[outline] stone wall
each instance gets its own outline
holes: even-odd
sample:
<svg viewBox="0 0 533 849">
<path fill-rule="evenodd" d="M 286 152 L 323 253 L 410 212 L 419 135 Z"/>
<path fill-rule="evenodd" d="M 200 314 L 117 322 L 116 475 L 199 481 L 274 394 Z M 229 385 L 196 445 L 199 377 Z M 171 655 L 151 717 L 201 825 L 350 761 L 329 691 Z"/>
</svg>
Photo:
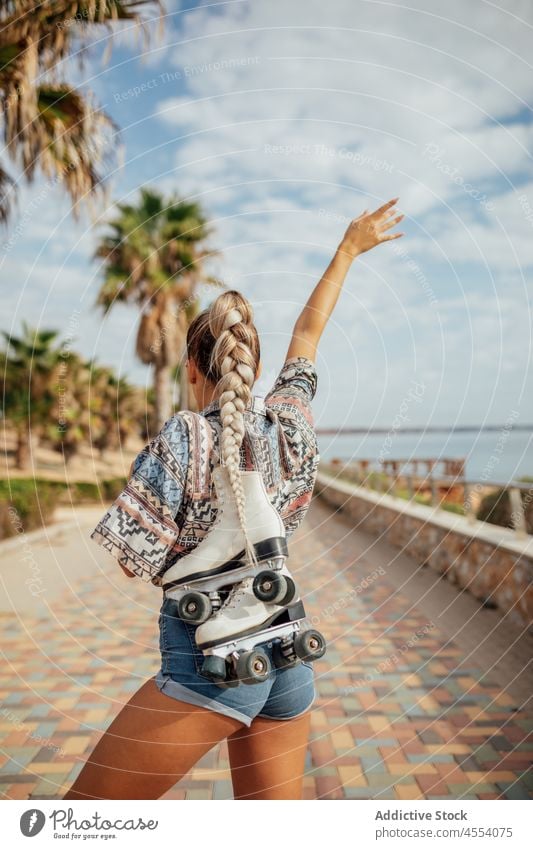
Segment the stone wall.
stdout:
<svg viewBox="0 0 533 849">
<path fill-rule="evenodd" d="M 466 589 L 484 604 L 497 607 L 516 623 L 531 627 L 533 623 L 533 537 L 519 538 L 513 531 L 385 494 L 342 481 L 319 471 L 315 492 L 331 506 L 341 510 L 366 530 L 383 536 L 389 543 L 399 547 L 419 565 L 423 564 L 444 575 L 461 589 Z"/>
</svg>

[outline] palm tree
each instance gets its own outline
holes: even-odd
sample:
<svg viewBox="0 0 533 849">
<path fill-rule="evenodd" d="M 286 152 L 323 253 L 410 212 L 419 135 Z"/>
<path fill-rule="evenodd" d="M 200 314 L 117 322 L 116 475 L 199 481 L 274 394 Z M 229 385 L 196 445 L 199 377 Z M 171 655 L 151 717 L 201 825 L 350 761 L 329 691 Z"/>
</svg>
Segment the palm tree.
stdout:
<svg viewBox="0 0 533 849">
<path fill-rule="evenodd" d="M 44 436 L 53 449 L 61 453 L 66 464 L 78 452 L 80 447 L 89 438 L 91 427 L 88 399 L 90 384 L 90 370 L 84 359 L 73 351 L 63 354 L 63 359 L 53 379 L 52 387 L 55 399 L 49 414 L 44 431 Z"/>
<path fill-rule="evenodd" d="M 25 179 L 31 183 L 39 167 L 48 179 L 63 183 L 73 202 L 75 212 L 78 201 L 95 193 L 100 187 L 111 152 L 116 146 L 116 127 L 108 115 L 96 108 L 91 93 L 82 94 L 65 81 L 59 79 L 57 69 L 60 63 L 72 53 L 74 45 L 81 48 L 96 28 L 110 28 L 118 22 L 131 22 L 146 29 L 141 12 L 145 6 L 161 10 L 160 0 L 39 0 L 4 0 L 0 5 L 0 102 L 3 116 L 2 129 L 7 153 L 14 164 L 22 168 Z M 5 168 L 0 164 L 0 221 L 5 223 L 10 216 L 13 180 Z"/>
<path fill-rule="evenodd" d="M 41 432 L 46 426 L 56 398 L 52 384 L 57 377 L 61 354 L 61 350 L 54 345 L 59 332 L 52 330 L 36 330 L 23 322 L 23 333 L 20 338 L 1 331 L 7 343 L 6 350 L 1 353 L 1 364 L 3 376 L 4 402 L 4 417 L 13 424 L 17 435 L 16 464 L 19 469 L 26 469 L 29 464 L 31 434 Z"/>
<path fill-rule="evenodd" d="M 127 204 L 118 204 L 119 215 L 109 223 L 110 231 L 101 240 L 95 254 L 104 260 L 105 278 L 96 301 L 106 314 L 116 302 L 133 303 L 142 311 L 136 341 L 136 353 L 141 361 L 154 367 L 155 425 L 158 431 L 172 414 L 171 374 L 184 351 L 186 333 L 191 314 L 198 308 L 195 290 L 199 279 L 214 285 L 221 285 L 214 278 L 201 275 L 204 257 L 214 254 L 203 246 L 211 232 L 199 203 L 172 197 L 166 202 L 160 193 L 151 189 L 142 189 L 139 203 L 135 206 Z M 182 370 L 180 404 L 182 409 L 190 403 L 183 391 L 185 383 Z"/>
<path fill-rule="evenodd" d="M 114 378 L 112 387 L 114 406 L 112 413 L 113 419 L 116 424 L 116 448 L 123 448 L 131 434 L 139 435 L 139 423 L 143 417 L 148 417 L 152 411 L 145 392 L 141 388 L 131 385 L 125 378 Z"/>
<path fill-rule="evenodd" d="M 43 436 L 51 447 L 62 454 L 66 464 L 86 444 L 97 450 L 103 459 L 106 449 L 120 449 L 132 433 L 139 433 L 139 425 L 147 408 L 146 392 L 129 384 L 125 379 L 116 377 L 112 368 L 98 365 L 92 360 L 86 360 L 75 352 L 69 351 L 68 356 L 61 362 L 52 379 L 52 389 L 54 393 L 54 401 L 42 431 Z"/>
<path fill-rule="evenodd" d="M 181 409 L 187 409 L 195 411 L 198 409 L 194 396 L 190 389 L 187 372 L 185 365 L 185 345 L 184 343 L 183 355 L 172 373 L 172 380 L 175 385 L 179 386 L 179 400 Z M 185 323 L 187 327 L 200 311 L 200 302 L 198 298 L 192 298 L 184 306 Z M 213 285 L 221 287 L 222 284 L 217 279 L 209 278 L 209 282 Z"/>
<path fill-rule="evenodd" d="M 118 378 L 110 368 L 88 363 L 90 367 L 90 399 L 86 399 L 90 412 L 90 438 L 92 446 L 99 450 L 102 459 L 106 449 L 122 449 L 132 433 L 139 433 L 139 422 L 147 410 L 146 396 L 139 388 L 132 385 L 124 378 Z"/>
</svg>

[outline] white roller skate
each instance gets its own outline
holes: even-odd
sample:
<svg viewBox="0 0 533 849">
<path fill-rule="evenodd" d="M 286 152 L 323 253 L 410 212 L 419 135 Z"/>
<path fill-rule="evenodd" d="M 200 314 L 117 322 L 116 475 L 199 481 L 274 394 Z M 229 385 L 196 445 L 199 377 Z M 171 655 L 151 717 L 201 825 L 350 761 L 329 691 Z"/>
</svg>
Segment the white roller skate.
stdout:
<svg viewBox="0 0 533 849">
<path fill-rule="evenodd" d="M 278 668 L 290 667 L 303 660 L 312 661 L 322 657 L 326 649 L 325 639 L 318 630 L 305 628 L 306 613 L 302 601 L 288 605 L 274 604 L 268 605 L 258 600 L 253 590 L 253 577 L 248 577 L 233 587 L 222 607 L 195 630 L 196 645 L 205 654 L 201 674 L 222 686 L 236 685 L 241 682 L 249 684 L 258 683 L 265 680 L 271 672 L 270 658 L 259 645 L 271 640 L 274 665 Z"/>
<path fill-rule="evenodd" d="M 168 569 L 163 576 L 164 595 L 177 601 L 177 613 L 180 618 L 194 624 L 204 623 L 224 602 L 232 585 L 250 577 L 254 597 L 263 605 L 286 606 L 296 599 L 296 587 L 285 564 L 288 552 L 283 521 L 270 501 L 260 471 L 240 471 L 245 494 L 245 512 L 247 532 L 256 552 L 259 568 L 245 561 L 245 542 L 227 469 L 223 466 L 215 466 L 212 474 L 217 497 L 217 517 L 211 529 L 198 546 Z"/>
</svg>

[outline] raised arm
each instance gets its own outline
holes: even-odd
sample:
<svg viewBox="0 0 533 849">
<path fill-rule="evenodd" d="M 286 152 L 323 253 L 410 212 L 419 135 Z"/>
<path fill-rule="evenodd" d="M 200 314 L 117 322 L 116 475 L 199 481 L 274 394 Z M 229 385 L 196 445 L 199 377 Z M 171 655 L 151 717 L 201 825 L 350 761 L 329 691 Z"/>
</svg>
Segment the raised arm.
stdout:
<svg viewBox="0 0 533 849">
<path fill-rule="evenodd" d="M 405 216 L 396 213 L 394 206 L 398 200 L 396 197 L 371 213 L 366 210 L 350 223 L 330 263 L 311 294 L 295 325 L 286 358 L 304 356 L 314 362 L 319 340 L 336 304 L 345 280 L 346 275 L 354 259 L 360 254 L 383 242 L 401 237 L 403 233 L 386 234 L 397 223 Z"/>
</svg>

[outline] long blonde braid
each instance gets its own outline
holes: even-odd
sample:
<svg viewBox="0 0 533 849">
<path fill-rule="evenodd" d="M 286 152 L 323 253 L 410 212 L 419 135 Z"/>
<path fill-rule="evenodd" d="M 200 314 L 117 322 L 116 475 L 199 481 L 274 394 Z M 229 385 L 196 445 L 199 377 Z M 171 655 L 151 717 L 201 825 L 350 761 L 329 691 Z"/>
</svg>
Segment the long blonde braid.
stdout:
<svg viewBox="0 0 533 849">
<path fill-rule="evenodd" d="M 221 375 L 217 385 L 222 426 L 220 456 L 222 465 L 226 467 L 236 502 L 239 519 L 245 540 L 245 555 L 253 565 L 257 564 L 256 554 L 247 532 L 245 516 L 245 496 L 240 469 L 240 450 L 245 433 L 244 411 L 251 399 L 258 359 L 253 354 L 257 347 L 257 334 L 253 322 L 253 310 L 247 299 L 234 289 L 221 294 L 209 308 L 209 328 L 215 341 L 210 360 L 210 372 Z"/>
</svg>

